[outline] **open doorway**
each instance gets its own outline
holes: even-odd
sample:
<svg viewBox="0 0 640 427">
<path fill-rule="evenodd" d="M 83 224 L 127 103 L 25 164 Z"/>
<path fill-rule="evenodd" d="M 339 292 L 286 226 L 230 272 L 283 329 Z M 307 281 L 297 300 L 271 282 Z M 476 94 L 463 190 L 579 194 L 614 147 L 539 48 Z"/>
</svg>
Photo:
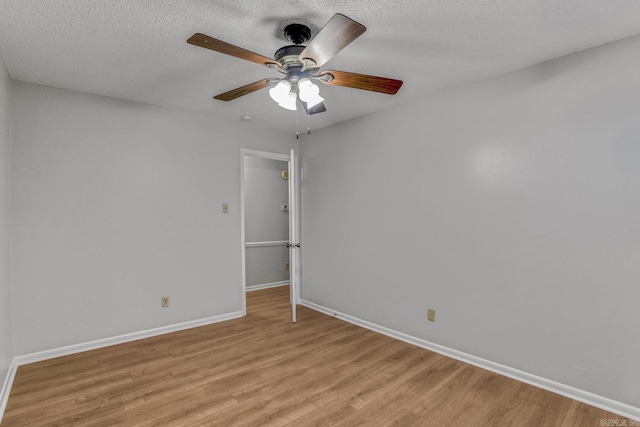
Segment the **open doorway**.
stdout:
<svg viewBox="0 0 640 427">
<path fill-rule="evenodd" d="M 290 286 L 296 264 L 295 252 L 300 245 L 292 245 L 292 227 L 296 223 L 295 206 L 290 206 L 292 192 L 295 193 L 295 186 L 289 175 L 292 170 L 292 153 L 289 155 L 242 149 L 241 209 L 242 263 L 242 284 L 243 314 L 247 313 L 246 292 L 257 291 L 273 288 L 288 287 L 280 292 L 289 292 L 292 305 L 292 319 L 295 323 L 296 294 L 293 290 L 297 286 Z"/>
<path fill-rule="evenodd" d="M 257 157 L 246 157 L 244 172 L 245 226 L 245 257 L 246 291 L 289 285 L 289 251 L 287 247 L 289 240 L 288 162 Z"/>
</svg>

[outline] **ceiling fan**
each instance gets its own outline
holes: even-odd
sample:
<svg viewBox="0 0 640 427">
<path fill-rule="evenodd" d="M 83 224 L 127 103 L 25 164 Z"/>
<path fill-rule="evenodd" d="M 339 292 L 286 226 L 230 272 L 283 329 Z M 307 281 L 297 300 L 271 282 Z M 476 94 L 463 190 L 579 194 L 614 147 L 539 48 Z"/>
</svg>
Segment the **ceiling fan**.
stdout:
<svg viewBox="0 0 640 427">
<path fill-rule="evenodd" d="M 284 37 L 294 45 L 284 46 L 277 51 L 272 59 L 200 33 L 195 34 L 187 40 L 188 43 L 259 64 L 276 70 L 286 76 L 282 78 L 267 78 L 245 85 L 215 96 L 216 100 L 229 101 L 270 86 L 269 94 L 281 107 L 296 111 L 299 99 L 308 115 L 326 111 L 318 86 L 312 81 L 319 81 L 325 84 L 354 88 L 388 94 L 396 94 L 402 85 L 403 81 L 387 78 L 334 70 L 319 71 L 323 65 L 367 30 L 364 26 L 341 14 L 335 14 L 314 38 L 306 46 L 302 45 L 310 39 L 311 31 L 308 26 L 296 23 L 287 25 L 284 29 Z"/>
</svg>

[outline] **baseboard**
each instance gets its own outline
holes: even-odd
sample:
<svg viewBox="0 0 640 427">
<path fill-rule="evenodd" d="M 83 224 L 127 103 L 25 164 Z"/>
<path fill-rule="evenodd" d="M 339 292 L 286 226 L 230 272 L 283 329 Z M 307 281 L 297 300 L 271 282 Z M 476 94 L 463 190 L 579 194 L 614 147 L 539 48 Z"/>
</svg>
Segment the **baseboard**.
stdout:
<svg viewBox="0 0 640 427">
<path fill-rule="evenodd" d="M 300 304 L 317 311 L 379 333 L 408 343 L 449 357 L 496 373 L 546 390 L 634 420 L 640 421 L 640 408 L 636 407 L 544 378 L 497 363 L 462 352 L 419 338 L 390 329 L 325 307 L 306 300 L 301 300 Z"/>
<path fill-rule="evenodd" d="M 2 387 L 0 390 L 0 421 L 1 423 L 4 413 L 8 400 L 10 392 L 17 369 L 18 365 L 16 360 L 14 357 L 11 362 L 3 383 Z"/>
<path fill-rule="evenodd" d="M 142 331 L 88 342 L 28 354 L 15 357 L 18 366 L 50 359 L 119 344 L 169 333 L 191 328 L 202 326 L 242 317 L 242 311 L 237 311 L 216 316 L 165 326 Z"/>
<path fill-rule="evenodd" d="M 287 280 L 288 281 L 284 281 L 274 282 L 262 284 L 247 286 L 246 289 L 247 292 L 265 289 L 283 286 L 288 286 L 290 282 Z"/>
</svg>

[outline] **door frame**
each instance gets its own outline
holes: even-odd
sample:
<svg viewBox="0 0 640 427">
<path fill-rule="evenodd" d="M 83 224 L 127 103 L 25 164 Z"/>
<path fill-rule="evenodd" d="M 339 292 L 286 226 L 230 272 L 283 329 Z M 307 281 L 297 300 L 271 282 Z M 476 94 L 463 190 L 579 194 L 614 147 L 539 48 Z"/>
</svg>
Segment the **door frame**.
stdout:
<svg viewBox="0 0 640 427">
<path fill-rule="evenodd" d="M 289 165 L 291 157 L 290 154 L 285 154 L 242 148 L 240 157 L 241 169 L 240 207 L 241 225 L 240 241 L 241 247 L 241 281 L 242 315 L 247 316 L 246 301 L 246 272 L 245 233 L 245 157 L 251 157 L 274 160 L 283 161 Z M 300 221 L 300 217 L 298 214 L 298 221 Z M 297 227 L 299 231 L 299 223 Z"/>
</svg>

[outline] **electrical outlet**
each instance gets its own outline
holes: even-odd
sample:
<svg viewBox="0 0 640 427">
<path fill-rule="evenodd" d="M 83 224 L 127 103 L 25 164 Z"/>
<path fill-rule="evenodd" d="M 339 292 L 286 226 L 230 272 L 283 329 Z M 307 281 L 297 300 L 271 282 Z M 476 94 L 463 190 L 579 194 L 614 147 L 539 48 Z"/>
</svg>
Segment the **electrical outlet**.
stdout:
<svg viewBox="0 0 640 427">
<path fill-rule="evenodd" d="M 163 296 L 161 299 L 161 307 L 164 308 L 168 308 L 169 306 L 169 296 Z"/>
<path fill-rule="evenodd" d="M 435 322 L 435 309 L 429 308 L 428 311 L 427 320 L 430 321 Z"/>
<path fill-rule="evenodd" d="M 285 270 L 289 270 L 289 262 L 285 262 Z"/>
</svg>

